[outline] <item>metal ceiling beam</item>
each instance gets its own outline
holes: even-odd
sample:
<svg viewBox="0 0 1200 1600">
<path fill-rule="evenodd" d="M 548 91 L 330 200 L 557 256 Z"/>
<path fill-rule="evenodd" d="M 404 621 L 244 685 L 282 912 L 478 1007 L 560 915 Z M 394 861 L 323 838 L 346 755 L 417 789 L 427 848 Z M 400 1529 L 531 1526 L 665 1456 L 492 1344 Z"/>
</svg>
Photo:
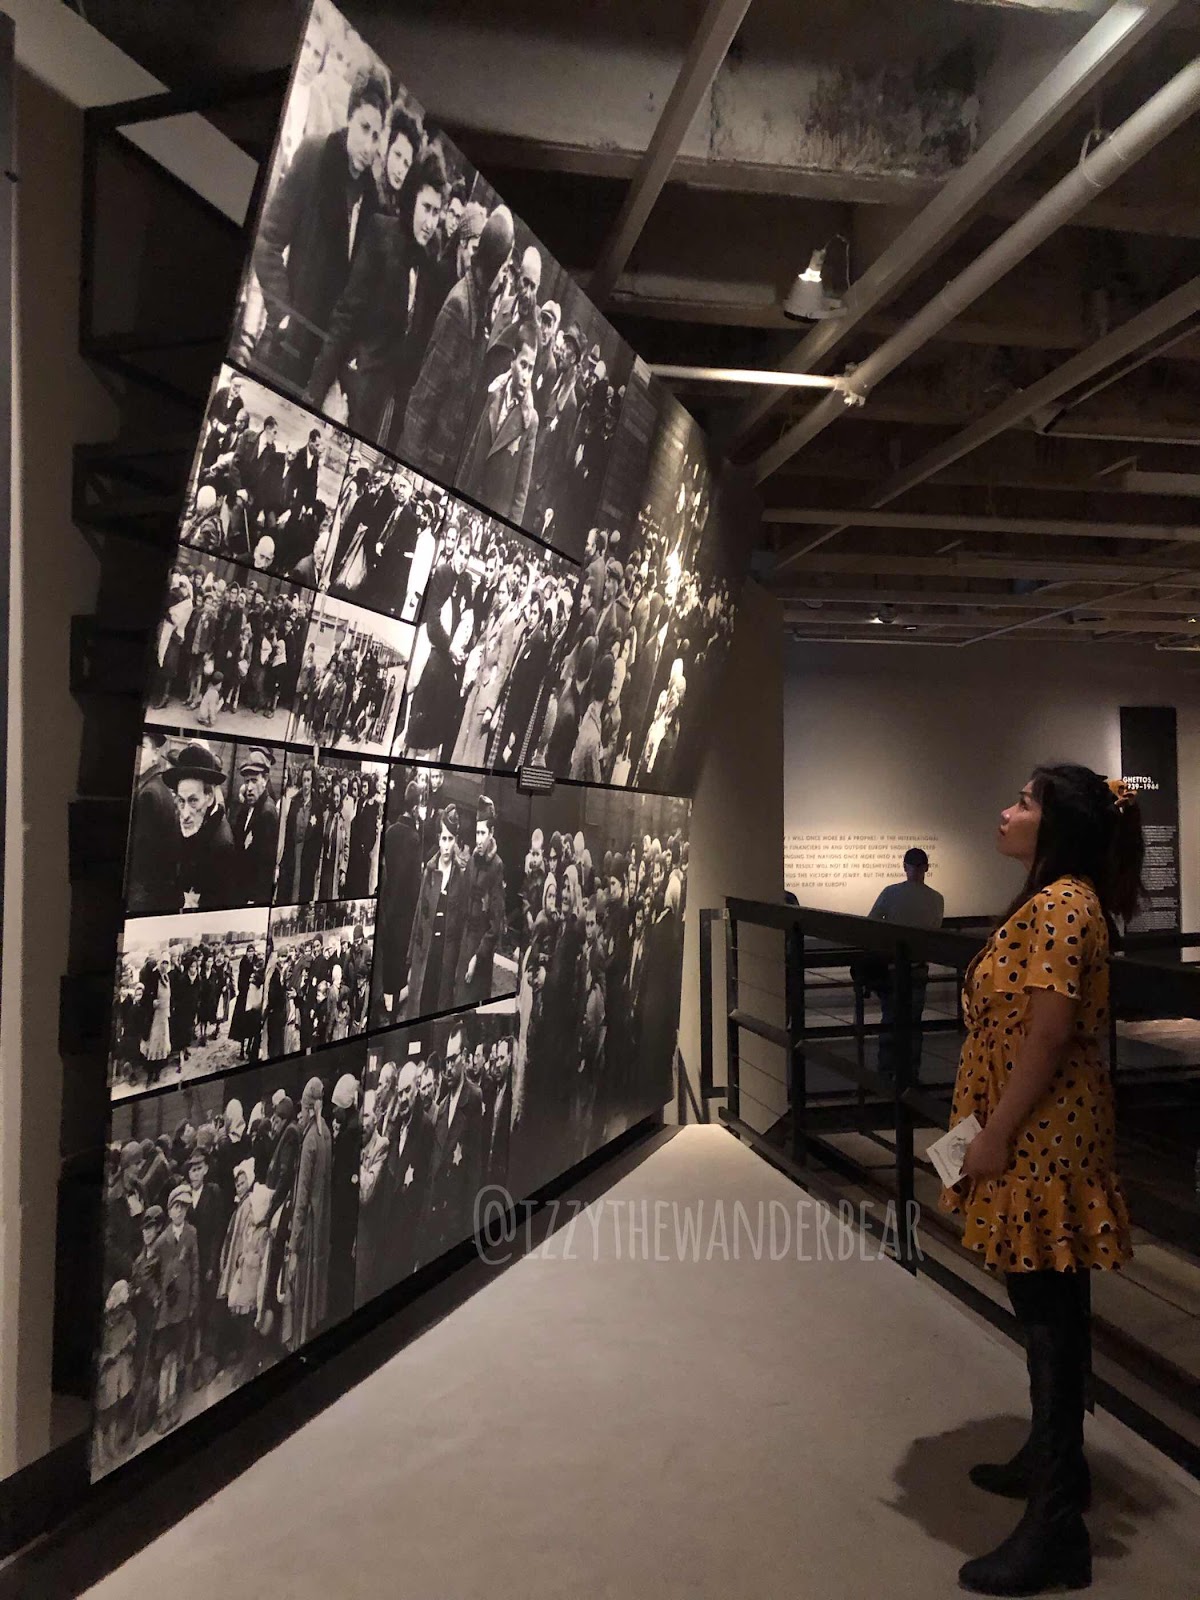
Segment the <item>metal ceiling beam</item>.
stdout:
<svg viewBox="0 0 1200 1600">
<path fill-rule="evenodd" d="M 1076 601 L 1059 609 L 1013 622 L 974 636 L 960 643 L 963 648 L 995 639 L 1027 628 L 1033 625 L 1041 624 L 1064 617 L 1081 608 L 1080 603 Z M 1092 609 L 1096 609 L 1110 600 L 1122 598 L 1127 594 L 1155 586 L 1159 581 L 1156 577 L 1143 584 L 1135 585 L 1129 589 L 1105 596 L 1093 603 Z M 1155 625 L 1149 623 L 1143 628 L 1130 631 L 1151 631 Z M 1177 578 L 1183 574 L 1177 572 L 1173 575 Z"/>
<path fill-rule="evenodd" d="M 873 509 L 832 511 L 827 508 L 789 508 L 764 511 L 763 522 L 779 524 L 822 526 L 835 519 L 845 528 L 869 528 L 1030 535 L 1040 537 L 1072 537 L 1179 542 L 1200 542 L 1200 525 L 1166 525 L 1041 518 L 966 515 L 954 513 L 914 513 L 878 511 Z M 775 572 L 790 565 L 786 552 L 776 564 Z"/>
<path fill-rule="evenodd" d="M 750 5 L 750 0 L 710 0 L 646 150 L 588 284 L 589 295 L 597 306 L 603 307 L 628 260 L 676 160 L 693 119 L 725 57 Z"/>
<path fill-rule="evenodd" d="M 1065 586 L 1066 579 L 1030 594 L 984 593 L 976 591 L 947 592 L 877 588 L 838 590 L 815 588 L 785 595 L 772 591 L 783 603 L 786 615 L 812 616 L 817 607 L 848 604 L 896 607 L 931 607 L 936 609 L 1045 611 L 1047 591 Z M 1193 613 L 1200 602 L 1200 575 L 1199 571 L 1190 590 L 1181 589 L 1176 598 L 1123 598 L 1116 609 L 1165 615 Z M 1085 612 L 1101 609 L 1099 602 L 1084 595 L 1077 598 L 1077 608 Z"/>
<path fill-rule="evenodd" d="M 946 326 L 1036 250 L 1085 205 L 1092 193 L 1110 186 L 1200 109 L 1200 57 L 1195 57 L 1044 194 L 1041 200 L 947 283 L 893 336 L 855 367 L 852 387 L 863 400 L 877 384 L 937 337 Z M 816 405 L 753 463 L 754 479 L 759 483 L 842 415 L 849 393 L 836 402 L 830 397 Z"/>
<path fill-rule="evenodd" d="M 1121 563 L 1094 561 L 1057 561 L 1018 559 L 1008 555 L 960 556 L 930 556 L 847 552 L 818 553 L 794 567 L 788 575 L 791 585 L 804 575 L 861 575 L 998 579 L 1040 582 L 1134 583 L 1156 571 L 1164 588 L 1180 581 L 1188 585 L 1200 582 L 1200 566 L 1181 581 L 1174 578 L 1179 563 L 1160 562 L 1146 555 L 1135 562 Z M 770 592 L 786 596 L 794 591 L 775 586 Z M 819 589 L 802 591 L 817 594 Z"/>
<path fill-rule="evenodd" d="M 1132 49 L 1158 28 L 1175 9 L 1178 0 L 1148 0 L 1148 4 L 1117 0 L 986 142 L 945 184 L 918 216 L 849 288 L 846 311 L 817 325 L 780 363 L 787 370 L 816 371 L 868 313 L 892 299 L 918 272 L 933 263 L 956 238 L 980 206 L 1066 117 L 1124 61 Z M 784 391 L 757 397 L 738 412 L 728 444 L 738 444 L 765 417 Z"/>
<path fill-rule="evenodd" d="M 873 503 L 884 505 L 1004 432 L 1155 341 L 1200 312 L 1200 276 L 1194 277 L 1031 385 L 1018 392 L 889 479 L 873 497 Z"/>
<path fill-rule="evenodd" d="M 884 506 L 1051 404 L 1200 312 L 1200 275 L 1136 315 L 1034 383 L 1022 389 L 891 477 L 870 498 L 872 507 Z M 834 524 L 815 540 L 798 541 L 778 557 L 777 570 L 790 566 L 797 558 L 826 543 L 853 524 L 844 513 L 827 519 Z"/>
</svg>

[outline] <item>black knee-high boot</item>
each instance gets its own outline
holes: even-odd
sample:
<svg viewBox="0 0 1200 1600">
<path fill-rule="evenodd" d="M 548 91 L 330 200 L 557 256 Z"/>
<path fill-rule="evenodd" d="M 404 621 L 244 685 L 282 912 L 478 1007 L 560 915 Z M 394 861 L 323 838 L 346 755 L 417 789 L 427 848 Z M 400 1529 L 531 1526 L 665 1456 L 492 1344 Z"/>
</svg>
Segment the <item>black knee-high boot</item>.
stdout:
<svg viewBox="0 0 1200 1600">
<path fill-rule="evenodd" d="M 969 1477 L 978 1487 L 1008 1498 L 1025 1498 L 1029 1496 L 1033 1455 L 1032 1423 L 1030 1434 L 1013 1457 L 1005 1463 L 981 1463 L 969 1468 Z M 1014 1308 L 1025 1332 L 1032 1412 L 1036 1410 L 1034 1397 L 1038 1382 L 1028 1338 L 1030 1284 L 1038 1274 L 1009 1274 Z M 1074 1279 L 1079 1295 L 1079 1321 L 1077 1325 L 1080 1342 L 1080 1352 L 1085 1386 L 1090 1372 L 1090 1301 L 1086 1271 L 1062 1275 Z M 1081 1510 L 1088 1511 L 1091 1501 L 1091 1483 L 1088 1465 L 1081 1452 L 1078 1491 Z M 1032 1290 L 1035 1297 L 1040 1291 L 1035 1283 Z M 1021 1305 L 1026 1307 L 1026 1316 L 1022 1318 Z"/>
<path fill-rule="evenodd" d="M 1081 1507 L 1084 1388 L 1084 1323 L 1078 1286 L 1072 1273 L 1038 1272 L 1010 1275 L 1009 1286 L 1015 1310 L 1026 1329 L 1033 1415 L 1028 1451 L 1029 1500 L 1018 1526 L 993 1552 L 965 1563 L 958 1576 L 963 1587 L 974 1592 L 1000 1596 L 1034 1595 L 1056 1585 L 1080 1589 L 1091 1582 L 1090 1542 Z"/>
</svg>

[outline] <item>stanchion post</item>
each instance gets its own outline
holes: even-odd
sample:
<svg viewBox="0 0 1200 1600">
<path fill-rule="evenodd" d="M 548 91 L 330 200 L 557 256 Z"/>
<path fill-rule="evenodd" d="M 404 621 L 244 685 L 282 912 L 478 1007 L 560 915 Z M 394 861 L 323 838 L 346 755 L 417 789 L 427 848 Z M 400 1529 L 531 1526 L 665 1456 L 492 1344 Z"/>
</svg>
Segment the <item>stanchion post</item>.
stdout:
<svg viewBox="0 0 1200 1600">
<path fill-rule="evenodd" d="M 793 1160 L 802 1167 L 808 1164 L 807 1105 L 807 1075 L 804 1037 L 806 1025 L 806 994 L 805 936 L 802 923 L 797 922 L 785 936 L 785 978 L 787 999 L 789 1045 L 788 1054 L 788 1070 Z"/>
<path fill-rule="evenodd" d="M 725 908 L 726 940 L 727 1098 L 728 1113 L 735 1118 L 740 1117 L 739 1029 L 732 1017 L 737 1008 L 738 986 L 738 926 L 735 916 Z"/>
<path fill-rule="evenodd" d="M 899 941 L 895 947 L 893 966 L 894 1002 L 893 1038 L 894 1058 L 894 1100 L 895 1118 L 897 1230 L 901 1263 L 907 1270 L 915 1272 L 915 1244 L 913 1223 L 914 1179 L 914 1116 L 904 1097 L 912 1083 L 913 1007 L 913 983 L 911 951 L 908 941 Z"/>
</svg>

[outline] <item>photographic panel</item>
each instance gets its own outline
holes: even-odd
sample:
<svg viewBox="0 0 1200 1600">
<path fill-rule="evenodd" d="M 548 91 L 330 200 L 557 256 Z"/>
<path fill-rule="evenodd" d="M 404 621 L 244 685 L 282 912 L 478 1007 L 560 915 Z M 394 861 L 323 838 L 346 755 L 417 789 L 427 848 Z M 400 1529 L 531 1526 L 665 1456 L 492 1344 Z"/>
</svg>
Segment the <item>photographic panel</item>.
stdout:
<svg viewBox="0 0 1200 1600">
<path fill-rule="evenodd" d="M 359 1219 L 356 1261 L 356 1305 L 361 1306 L 475 1233 L 476 1196 L 490 1186 L 507 1186 L 514 1085 L 513 1073 L 517 1018 L 514 1002 L 509 1001 L 405 1026 L 371 1037 L 364 1081 Z"/>
<path fill-rule="evenodd" d="M 396 745 L 409 757 L 469 767 L 513 770 L 533 753 L 540 739 L 548 696 L 549 672 L 574 595 L 578 571 L 561 556 L 461 503 L 450 501 L 409 670 L 407 715 Z"/>
<path fill-rule="evenodd" d="M 308 626 L 294 699 L 295 711 L 289 730 L 290 741 L 384 757 L 391 753 L 415 631 L 414 627 L 325 594 L 317 596 Z"/>
<path fill-rule="evenodd" d="M 562 786 L 532 801 L 527 895 L 530 917 L 517 1000 L 519 1031 L 514 1074 L 514 1116 L 510 1186 L 515 1194 L 528 1194 L 670 1099 L 679 1003 L 690 806 L 686 801 L 609 789 Z"/>
<path fill-rule="evenodd" d="M 269 910 L 265 907 L 138 918 L 125 922 L 118 965 L 110 1055 L 110 1085 L 113 1099 L 226 1071 L 259 1054 Z"/>
<path fill-rule="evenodd" d="M 325 555 L 326 584 L 331 594 L 409 622 L 415 622 L 433 562 L 448 492 L 367 445 L 356 445 L 351 454 Z"/>
<path fill-rule="evenodd" d="M 125 904 L 128 917 L 270 905 L 273 891 L 284 761 L 284 751 L 268 744 L 201 738 L 193 733 L 172 733 L 150 725 L 142 731 L 126 861 Z"/>
<path fill-rule="evenodd" d="M 276 903 L 283 905 L 311 905 L 317 901 L 371 898 L 376 892 L 383 811 L 388 785 L 388 764 L 366 758 L 288 754 L 283 768 L 277 875 Z"/>
<path fill-rule="evenodd" d="M 307 1060 L 246 1067 L 222 1078 L 123 1103 L 114 1109 L 107 1159 L 103 1273 L 104 1311 L 98 1359 L 91 1460 L 93 1482 L 250 1381 L 352 1312 L 361 1135 L 359 1109 L 366 1054 L 363 1042 L 333 1047 Z"/>
<path fill-rule="evenodd" d="M 395 85 L 388 68 L 330 4 L 315 0 L 299 47 L 240 294 L 230 357 L 298 398 L 316 390 L 317 364 L 330 346 L 335 315 L 375 220 L 382 214 L 379 183 L 389 129 L 398 108 L 411 118 L 418 141 L 424 113 L 418 103 Z M 324 414 L 334 421 L 347 421 L 345 395 L 341 394 Z M 311 403 L 320 410 L 324 392 Z"/>
<path fill-rule="evenodd" d="M 748 572 L 750 551 L 747 531 L 758 525 L 753 490 L 743 474 L 728 468 L 713 477 L 706 518 L 698 524 L 678 577 L 666 635 L 661 649 L 657 682 L 652 692 L 654 707 L 638 761 L 632 765 L 631 783 L 665 793 L 690 793 L 695 789 L 707 734 L 705 714 L 727 661 L 735 624 L 736 604 Z"/>
<path fill-rule="evenodd" d="M 465 495 L 577 560 L 600 500 L 633 353 L 519 217 L 512 218 L 513 249 L 491 287 L 482 327 L 483 358 L 474 372 L 474 391 L 469 408 L 469 426 L 454 485 Z"/>
<path fill-rule="evenodd" d="M 270 1059 L 314 1050 L 366 1032 L 375 937 L 376 901 L 324 901 L 312 905 L 278 906 L 270 914 L 271 970 L 266 979 L 263 1006 L 263 1055 Z"/>
<path fill-rule="evenodd" d="M 381 860 L 377 952 L 373 981 L 371 1027 L 379 1028 L 516 994 L 525 914 L 524 895 L 530 800 L 518 792 L 515 778 L 397 763 L 392 768 Z"/>
<path fill-rule="evenodd" d="M 236 563 L 180 546 L 175 553 L 156 635 L 146 716 L 147 723 L 198 730 L 202 735 L 238 736 L 281 742 L 287 740 L 313 596 L 309 590 L 267 573 L 250 572 Z"/>
<path fill-rule="evenodd" d="M 189 482 L 180 539 L 188 547 L 317 588 L 345 475 L 351 442 L 346 434 L 300 406 L 229 367 L 222 366 L 210 397 Z"/>
<path fill-rule="evenodd" d="M 239 302 L 231 356 L 328 418 L 449 485 L 462 450 L 471 383 L 460 382 L 474 359 L 483 298 L 512 246 L 508 212 L 487 235 L 475 280 L 470 265 L 497 199 L 443 131 L 429 121 L 420 103 L 333 9 L 317 0 L 301 45 Z"/>
</svg>

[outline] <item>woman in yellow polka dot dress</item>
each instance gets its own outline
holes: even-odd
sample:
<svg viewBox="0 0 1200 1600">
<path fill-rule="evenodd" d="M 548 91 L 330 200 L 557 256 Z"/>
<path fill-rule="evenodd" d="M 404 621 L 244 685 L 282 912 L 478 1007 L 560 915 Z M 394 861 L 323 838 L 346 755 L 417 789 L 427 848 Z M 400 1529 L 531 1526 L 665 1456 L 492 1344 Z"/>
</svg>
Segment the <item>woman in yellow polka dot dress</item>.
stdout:
<svg viewBox="0 0 1200 1600">
<path fill-rule="evenodd" d="M 1091 1580 L 1090 1542 L 1083 1516 L 1091 1496 L 1083 1451 L 1084 1382 L 1089 1342 L 1083 1271 L 1119 1267 L 1132 1253 L 1128 1213 L 1114 1165 L 1114 1098 L 1104 1047 L 1109 1001 L 1108 960 L 1117 925 L 1137 908 L 1143 852 L 1140 816 L 1133 793 L 1081 766 L 1038 767 L 1015 804 L 1002 813 L 996 847 L 1025 867 L 1026 884 L 965 977 L 964 1008 L 967 1031 L 955 1086 L 951 1126 L 974 1111 L 983 1127 L 968 1147 L 960 1183 L 942 1191 L 941 1207 L 962 1215 L 965 1245 L 981 1251 L 989 1268 L 1002 1273 L 1026 1342 L 1032 1413 L 1030 1436 L 1013 1461 L 971 1469 L 977 1485 L 1012 1497 L 1029 1496 L 1018 1528 L 993 1552 L 966 1563 L 958 1574 L 965 1589 L 992 1595 L 1032 1595 L 1057 1584 L 1084 1588 Z"/>
</svg>

